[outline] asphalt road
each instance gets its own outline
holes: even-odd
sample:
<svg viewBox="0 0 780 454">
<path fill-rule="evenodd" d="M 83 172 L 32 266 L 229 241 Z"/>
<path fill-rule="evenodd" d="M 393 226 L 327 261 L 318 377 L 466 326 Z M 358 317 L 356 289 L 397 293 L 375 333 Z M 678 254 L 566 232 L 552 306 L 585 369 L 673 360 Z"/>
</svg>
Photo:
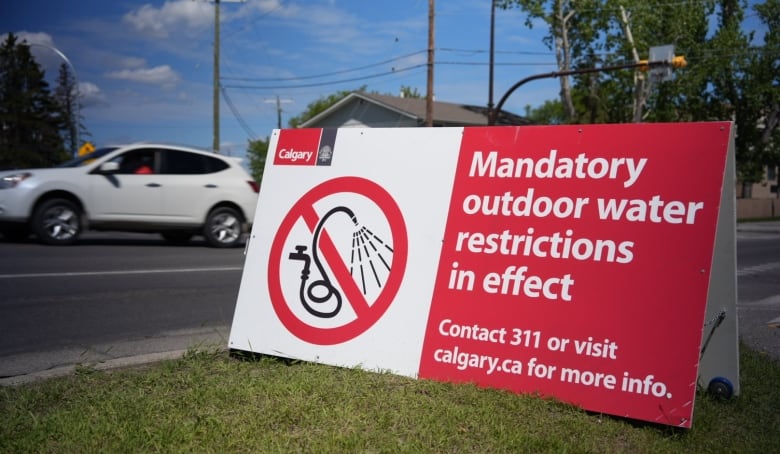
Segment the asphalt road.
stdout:
<svg viewBox="0 0 780 454">
<path fill-rule="evenodd" d="M 196 241 L 186 246 L 172 246 L 155 235 L 107 234 L 89 234 L 75 247 L 52 247 L 29 243 L 0 242 L 0 322 L 0 377 L 10 377 L 37 371 L 56 371 L 76 365 L 150 358 L 199 346 L 205 348 L 226 348 L 245 258 L 243 248 L 212 249 Z"/>
<path fill-rule="evenodd" d="M 244 263 L 244 249 L 211 249 L 198 242 L 185 246 L 171 246 L 155 235 L 99 234 L 90 235 L 74 247 L 52 247 L 29 243 L 0 243 L 0 384 L 10 384 L 71 372 L 75 364 L 88 364 L 99 369 L 141 363 L 178 356 L 189 348 L 226 348 Z M 739 334 L 747 344 L 780 360 L 780 328 L 771 328 L 770 323 L 780 317 L 780 223 L 758 223 L 739 225 L 737 254 Z"/>
<path fill-rule="evenodd" d="M 748 223 L 738 225 L 737 264 L 738 290 L 738 301 L 737 305 L 740 337 L 745 343 L 755 349 L 766 353 L 775 359 L 780 360 L 780 327 L 773 327 L 780 323 L 780 222 L 766 222 L 764 223 Z"/>
</svg>

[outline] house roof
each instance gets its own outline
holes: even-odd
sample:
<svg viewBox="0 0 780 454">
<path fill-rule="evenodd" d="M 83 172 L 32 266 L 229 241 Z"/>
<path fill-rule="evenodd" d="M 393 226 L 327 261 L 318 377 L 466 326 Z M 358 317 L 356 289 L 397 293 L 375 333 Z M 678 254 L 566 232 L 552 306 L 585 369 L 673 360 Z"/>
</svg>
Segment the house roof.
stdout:
<svg viewBox="0 0 780 454">
<path fill-rule="evenodd" d="M 363 92 L 352 92 L 324 111 L 303 123 L 300 127 L 306 127 L 333 113 L 356 98 L 361 99 L 414 120 L 421 125 L 426 122 L 426 98 L 407 98 Z M 485 126 L 488 122 L 488 116 L 487 107 L 434 101 L 433 108 L 433 122 L 435 126 Z M 520 125 L 529 124 L 528 120 L 524 118 L 502 110 L 496 122 L 497 125 Z"/>
</svg>

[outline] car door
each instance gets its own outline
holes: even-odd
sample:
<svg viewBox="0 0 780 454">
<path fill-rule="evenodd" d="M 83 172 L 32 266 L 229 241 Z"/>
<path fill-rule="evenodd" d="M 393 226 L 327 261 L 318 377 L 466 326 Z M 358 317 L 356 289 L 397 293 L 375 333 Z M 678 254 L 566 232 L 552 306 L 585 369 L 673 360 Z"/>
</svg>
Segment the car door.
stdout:
<svg viewBox="0 0 780 454">
<path fill-rule="evenodd" d="M 161 171 L 165 174 L 166 182 L 162 204 L 162 209 L 171 220 L 190 224 L 199 224 L 203 222 L 209 209 L 216 201 L 218 193 L 218 186 L 212 171 L 210 163 L 211 158 L 205 155 L 186 151 L 169 149 L 161 151 Z"/>
<path fill-rule="evenodd" d="M 91 200 L 89 204 L 90 218 L 96 221 L 157 222 L 163 214 L 163 196 L 162 189 L 164 185 L 163 176 L 157 172 L 159 160 L 157 150 L 153 148 L 141 148 L 127 151 L 111 159 L 119 165 L 119 170 L 108 174 L 91 174 L 90 191 Z"/>
</svg>

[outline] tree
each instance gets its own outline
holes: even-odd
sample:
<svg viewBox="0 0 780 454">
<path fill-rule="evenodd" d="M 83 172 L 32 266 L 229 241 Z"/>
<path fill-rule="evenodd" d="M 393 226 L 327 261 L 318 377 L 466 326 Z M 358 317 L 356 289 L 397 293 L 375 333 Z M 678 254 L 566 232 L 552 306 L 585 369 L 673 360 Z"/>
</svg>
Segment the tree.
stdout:
<svg viewBox="0 0 780 454">
<path fill-rule="evenodd" d="M 254 179 L 259 185 L 262 184 L 262 177 L 265 166 L 269 143 L 269 140 L 257 139 L 259 140 L 249 141 L 247 152 L 247 156 L 249 161 L 249 166 L 250 172 Z"/>
<path fill-rule="evenodd" d="M 743 183 L 743 197 L 749 197 L 752 184 L 763 180 L 763 170 L 766 163 L 765 149 L 760 142 L 761 132 L 760 122 L 765 113 L 764 106 L 757 105 L 762 101 L 763 89 L 754 82 L 757 54 L 751 50 L 750 42 L 753 36 L 746 36 L 741 29 L 741 24 L 744 14 L 741 0 L 720 0 L 719 26 L 711 41 L 714 49 L 729 49 L 729 57 L 711 70 L 712 96 L 716 102 L 710 106 L 713 112 L 717 112 L 720 118 L 735 120 L 737 127 L 735 142 L 738 180 Z"/>
<path fill-rule="evenodd" d="M 68 65 L 64 63 L 60 65 L 54 96 L 61 110 L 63 123 L 63 139 L 69 151 L 74 155 L 77 155 L 81 139 L 89 134 L 83 124 L 83 118 L 80 113 L 81 107 L 79 96 L 78 87 L 74 76 L 69 69 Z"/>
<path fill-rule="evenodd" d="M 562 104 L 559 100 L 546 100 L 543 105 L 535 108 L 529 105 L 525 105 L 525 117 L 529 120 L 531 124 L 548 125 L 565 124 L 566 118 Z"/>
<path fill-rule="evenodd" d="M 403 98 L 420 99 L 423 97 L 419 92 L 417 88 L 413 88 L 408 86 L 402 86 L 401 89 L 401 97 Z"/>
<path fill-rule="evenodd" d="M 532 28 L 535 20 L 541 20 L 548 25 L 548 34 L 543 40 L 555 54 L 558 72 L 569 71 L 577 67 L 578 62 L 598 51 L 603 45 L 600 33 L 607 27 L 603 10 L 603 0 L 498 0 L 497 5 L 504 8 L 518 7 L 527 13 L 526 26 Z M 575 108 L 570 76 L 563 76 L 558 78 L 560 83 L 560 99 L 568 122 L 578 122 L 578 112 Z"/>
<path fill-rule="evenodd" d="M 62 114 L 56 102 L 50 93 L 48 85 L 44 78 L 44 73 L 32 56 L 28 45 L 18 42 L 14 34 L 9 34 L 0 48 L 0 168 L 48 167 L 62 162 L 70 157 L 65 149 L 62 138 L 59 133 L 62 128 Z"/>
<path fill-rule="evenodd" d="M 767 32 L 764 37 L 764 45 L 762 51 L 756 53 L 749 72 L 754 76 L 756 92 L 752 101 L 761 109 L 756 131 L 757 135 L 758 145 L 763 148 L 763 155 L 765 163 L 776 169 L 780 162 L 780 0 L 769 0 L 754 7 L 760 19 L 767 27 Z"/>
<path fill-rule="evenodd" d="M 701 0 L 694 2 L 648 2 L 644 0 L 501 0 L 502 7 L 519 7 L 529 15 L 525 25 L 530 27 L 533 20 L 541 19 L 550 28 L 545 42 L 555 51 L 560 71 L 623 64 L 647 58 L 651 46 L 674 44 L 677 54 L 685 55 L 690 63 L 684 70 L 675 72 L 675 81 L 653 82 L 646 74 L 629 70 L 590 73 L 574 76 L 570 88 L 562 81 L 561 98 L 567 122 L 594 123 L 615 123 L 645 121 L 693 121 L 734 120 L 737 126 L 736 147 L 738 178 L 743 184 L 761 181 L 764 165 L 780 162 L 777 149 L 778 111 L 778 51 L 777 46 L 778 0 L 767 0 L 754 8 L 768 29 L 763 47 L 753 45 L 753 34 L 745 34 L 741 27 L 746 0 Z"/>
<path fill-rule="evenodd" d="M 611 31 L 606 34 L 605 59 L 611 64 L 630 62 L 636 63 L 647 58 L 651 47 L 669 44 L 674 45 L 676 53 L 685 55 L 692 64 L 683 71 L 675 71 L 674 80 L 661 82 L 654 80 L 651 74 L 641 71 L 621 71 L 606 75 L 609 90 L 601 94 L 611 106 L 619 105 L 621 110 L 613 109 L 608 117 L 608 122 L 671 121 L 687 121 L 705 116 L 708 110 L 705 106 L 707 86 L 707 71 L 702 63 L 707 56 L 707 37 L 709 30 L 709 20 L 714 8 L 714 0 L 703 0 L 695 2 L 667 2 L 659 3 L 636 0 L 627 1 L 611 0 L 606 11 L 610 17 Z"/>
</svg>

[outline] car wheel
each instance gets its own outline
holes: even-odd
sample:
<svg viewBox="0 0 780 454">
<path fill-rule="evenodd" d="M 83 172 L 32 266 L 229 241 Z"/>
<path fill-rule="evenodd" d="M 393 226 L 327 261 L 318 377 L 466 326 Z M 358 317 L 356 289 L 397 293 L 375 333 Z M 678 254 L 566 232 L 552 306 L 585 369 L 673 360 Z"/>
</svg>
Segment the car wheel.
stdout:
<svg viewBox="0 0 780 454">
<path fill-rule="evenodd" d="M 167 231 L 162 233 L 163 238 L 170 243 L 182 245 L 188 243 L 192 237 L 194 233 L 187 231 Z"/>
<path fill-rule="evenodd" d="M 243 223 L 241 215 L 234 209 L 227 207 L 222 207 L 214 210 L 209 214 L 205 224 L 203 234 L 208 244 L 213 247 L 227 248 L 237 245 L 243 232 Z"/>
<path fill-rule="evenodd" d="M 56 245 L 66 245 L 73 244 L 78 238 L 82 230 L 80 209 L 72 202 L 65 199 L 52 199 L 42 203 L 41 205 L 37 207 L 33 216 L 32 227 L 39 240 L 45 244 Z"/>
</svg>

